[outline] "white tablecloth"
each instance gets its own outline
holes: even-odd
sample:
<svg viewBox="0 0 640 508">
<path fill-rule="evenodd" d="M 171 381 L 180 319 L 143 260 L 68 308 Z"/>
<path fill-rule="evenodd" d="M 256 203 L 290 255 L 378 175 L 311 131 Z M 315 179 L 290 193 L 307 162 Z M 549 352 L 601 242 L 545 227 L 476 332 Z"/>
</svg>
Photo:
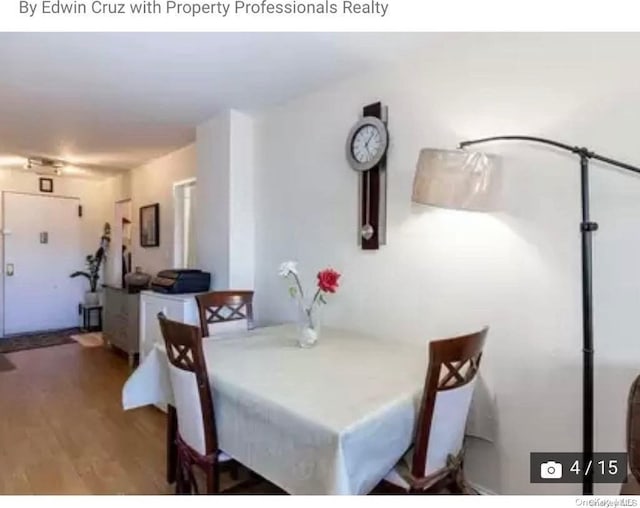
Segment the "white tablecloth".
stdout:
<svg viewBox="0 0 640 508">
<path fill-rule="evenodd" d="M 291 494 L 359 494 L 369 492 L 403 455 L 411 444 L 419 401 L 426 373 L 427 347 L 374 339 L 349 332 L 325 329 L 318 344 L 309 350 L 296 347 L 294 328 L 287 325 L 253 330 L 241 336 L 205 339 L 204 347 L 213 393 L 219 443 L 222 450 Z M 123 404 L 126 409 L 154 403 L 171 403 L 172 396 L 168 379 L 166 354 L 157 346 L 127 381 L 123 391 Z"/>
</svg>

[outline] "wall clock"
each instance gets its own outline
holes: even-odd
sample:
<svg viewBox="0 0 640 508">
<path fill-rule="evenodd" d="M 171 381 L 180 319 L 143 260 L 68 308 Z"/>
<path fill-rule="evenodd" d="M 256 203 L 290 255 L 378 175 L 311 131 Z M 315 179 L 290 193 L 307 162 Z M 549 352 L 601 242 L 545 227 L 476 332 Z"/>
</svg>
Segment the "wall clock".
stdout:
<svg viewBox="0 0 640 508">
<path fill-rule="evenodd" d="M 367 171 L 377 166 L 386 153 L 388 142 L 388 136 L 386 126 L 381 120 L 375 117 L 363 117 L 353 126 L 348 136 L 346 150 L 348 160 L 351 167 L 357 171 Z"/>
<path fill-rule="evenodd" d="M 351 168 L 360 173 L 360 201 L 359 240 L 363 250 L 375 250 L 385 243 L 386 217 L 386 157 L 389 141 L 389 136 L 387 128 L 387 109 L 380 102 L 363 107 L 363 115 L 351 129 L 347 137 L 346 146 L 346 157 Z"/>
</svg>

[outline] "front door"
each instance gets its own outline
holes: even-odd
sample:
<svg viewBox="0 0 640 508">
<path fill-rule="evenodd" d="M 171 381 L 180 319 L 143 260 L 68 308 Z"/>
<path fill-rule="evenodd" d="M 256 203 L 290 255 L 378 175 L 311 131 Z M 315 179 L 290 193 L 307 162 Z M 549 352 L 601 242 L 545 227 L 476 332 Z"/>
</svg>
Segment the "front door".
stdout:
<svg viewBox="0 0 640 508">
<path fill-rule="evenodd" d="M 4 331 L 5 335 L 74 327 L 78 325 L 78 306 L 89 283 L 83 278 L 70 279 L 69 274 L 83 268 L 86 254 L 82 252 L 80 237 L 80 219 L 78 215 L 79 199 L 4 192 L 3 198 L 4 270 Z"/>
</svg>

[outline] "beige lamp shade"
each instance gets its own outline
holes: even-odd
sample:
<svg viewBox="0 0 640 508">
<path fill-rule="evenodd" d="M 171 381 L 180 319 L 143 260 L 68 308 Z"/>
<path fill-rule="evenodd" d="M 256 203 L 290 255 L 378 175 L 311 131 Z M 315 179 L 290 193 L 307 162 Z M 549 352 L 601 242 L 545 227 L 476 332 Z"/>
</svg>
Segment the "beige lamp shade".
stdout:
<svg viewBox="0 0 640 508">
<path fill-rule="evenodd" d="M 470 152 L 463 150 L 422 149 L 420 153 L 414 178 L 412 200 L 417 203 L 446 208 L 480 211 L 491 211 L 497 208 L 501 182 L 501 172 L 500 161 L 497 156 L 476 152 Z"/>
</svg>

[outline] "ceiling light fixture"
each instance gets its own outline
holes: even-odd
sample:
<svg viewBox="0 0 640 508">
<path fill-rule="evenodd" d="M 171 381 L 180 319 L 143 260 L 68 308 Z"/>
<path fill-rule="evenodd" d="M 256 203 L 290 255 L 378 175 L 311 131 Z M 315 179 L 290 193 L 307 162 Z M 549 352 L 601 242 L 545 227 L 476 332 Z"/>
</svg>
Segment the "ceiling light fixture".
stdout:
<svg viewBox="0 0 640 508">
<path fill-rule="evenodd" d="M 59 175 L 62 173 L 62 169 L 67 165 L 64 161 L 40 157 L 29 157 L 23 168 L 27 170 L 34 170 L 40 174 L 50 174 Z"/>
</svg>

